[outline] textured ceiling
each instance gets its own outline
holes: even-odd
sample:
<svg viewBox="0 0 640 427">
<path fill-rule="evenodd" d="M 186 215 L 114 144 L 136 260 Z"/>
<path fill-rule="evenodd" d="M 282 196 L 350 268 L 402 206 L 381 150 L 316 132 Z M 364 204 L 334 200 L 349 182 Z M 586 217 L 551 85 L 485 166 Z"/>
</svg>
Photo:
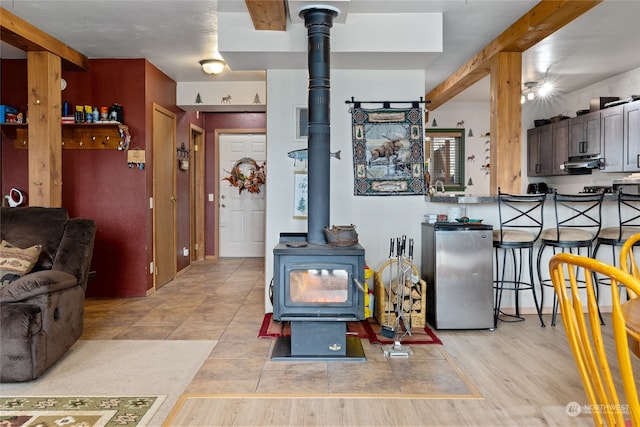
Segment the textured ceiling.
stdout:
<svg viewBox="0 0 640 427">
<path fill-rule="evenodd" d="M 252 80 L 265 78 L 265 68 L 271 52 L 254 52 L 251 66 L 244 70 L 234 69 L 214 77 L 203 74 L 197 61 L 216 55 L 218 13 L 248 13 L 243 0 L 84 0 L 40 1 L 18 0 L 0 0 L 1 6 L 90 58 L 145 58 L 178 82 L 198 81 Z M 569 92 L 640 66 L 640 32 L 636 30 L 640 17 L 640 0 L 607 0 L 526 52 L 523 58 L 523 81 L 540 80 L 547 75 L 557 82 L 560 91 Z M 442 1 L 420 0 L 352 0 L 347 2 L 349 14 L 372 13 L 384 14 L 441 12 L 443 16 L 443 53 L 435 54 L 424 64 L 426 93 L 444 80 L 512 23 L 538 2 L 530 0 L 452 0 Z M 457 99 L 472 101 L 489 100 L 488 78 L 459 95 Z M 3 44 L 1 54 L 3 58 L 20 57 L 24 54 Z M 295 10 L 289 10 L 294 22 L 298 22 Z M 357 64 L 341 64 L 348 68 L 357 68 Z M 376 62 L 385 70 L 385 60 Z M 349 29 L 348 14 L 344 25 L 345 29 Z M 291 2 L 291 7 L 296 7 L 302 2 Z M 394 27 L 380 29 L 392 32 Z M 401 57 L 393 60 L 401 64 Z"/>
</svg>

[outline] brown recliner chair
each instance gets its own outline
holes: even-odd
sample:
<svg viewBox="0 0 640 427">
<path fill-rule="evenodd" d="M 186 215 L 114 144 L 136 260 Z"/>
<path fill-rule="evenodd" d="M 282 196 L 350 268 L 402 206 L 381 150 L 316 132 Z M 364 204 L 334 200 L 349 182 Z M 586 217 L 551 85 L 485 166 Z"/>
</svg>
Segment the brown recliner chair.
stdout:
<svg viewBox="0 0 640 427">
<path fill-rule="evenodd" d="M 62 208 L 43 208 L 39 207 L 9 208 L 2 207 L 0 221 L 0 237 L 18 248 L 26 248 L 35 245 L 42 245 L 40 256 L 32 271 L 16 280 L 2 286 L 0 290 L 0 382 L 15 382 L 28 381 L 37 378 L 59 359 L 81 336 L 83 327 L 84 301 L 97 226 L 93 220 L 68 217 L 68 212 Z"/>
</svg>

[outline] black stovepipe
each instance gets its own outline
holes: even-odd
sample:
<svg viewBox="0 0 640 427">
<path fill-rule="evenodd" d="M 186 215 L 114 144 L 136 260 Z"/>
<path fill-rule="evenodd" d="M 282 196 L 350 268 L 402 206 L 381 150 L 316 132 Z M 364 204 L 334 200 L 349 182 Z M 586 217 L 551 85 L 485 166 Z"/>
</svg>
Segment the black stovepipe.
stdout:
<svg viewBox="0 0 640 427">
<path fill-rule="evenodd" d="M 330 200 L 330 31 L 334 17 L 338 15 L 338 11 L 330 7 L 312 6 L 301 10 L 298 15 L 304 18 L 306 27 L 308 31 L 308 112 L 309 116 L 308 125 L 308 234 L 307 239 L 310 244 L 327 244 L 323 229 L 329 225 Z"/>
</svg>

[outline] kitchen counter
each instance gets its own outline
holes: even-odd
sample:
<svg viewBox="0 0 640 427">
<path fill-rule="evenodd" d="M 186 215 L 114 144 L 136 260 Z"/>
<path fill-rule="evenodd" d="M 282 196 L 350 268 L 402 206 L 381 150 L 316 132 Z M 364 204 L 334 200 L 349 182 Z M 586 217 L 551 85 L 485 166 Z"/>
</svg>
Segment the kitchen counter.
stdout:
<svg viewBox="0 0 640 427">
<path fill-rule="evenodd" d="M 427 196 L 427 201 L 434 203 L 464 204 L 486 204 L 497 203 L 498 199 L 497 195 L 469 195 L 450 193 L 444 193 L 431 196 Z M 604 197 L 603 201 L 617 201 L 617 195 L 614 193 L 607 193 Z M 553 194 L 547 194 L 547 201 L 553 201 Z"/>
</svg>

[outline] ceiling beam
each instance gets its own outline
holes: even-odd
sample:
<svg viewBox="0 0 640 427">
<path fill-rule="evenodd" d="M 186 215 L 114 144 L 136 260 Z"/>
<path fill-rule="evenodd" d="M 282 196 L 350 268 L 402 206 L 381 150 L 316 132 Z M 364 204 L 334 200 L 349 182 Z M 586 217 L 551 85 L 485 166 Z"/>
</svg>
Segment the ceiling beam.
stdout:
<svg viewBox="0 0 640 427">
<path fill-rule="evenodd" d="M 499 52 L 523 52 L 594 7 L 604 0 L 583 0 L 579 1 L 569 0 L 543 0 L 525 14 L 439 85 L 425 95 L 425 99 L 430 101 L 429 109 L 434 110 L 491 73 L 491 61 Z"/>
<path fill-rule="evenodd" d="M 285 0 L 245 0 L 246 5 L 252 20 L 255 30 L 286 31 L 286 27 L 287 15 L 286 11 Z"/>
<path fill-rule="evenodd" d="M 73 49 L 3 8 L 0 8 L 0 36 L 1 40 L 9 44 L 26 52 L 40 52 L 44 51 L 49 52 L 61 58 L 64 68 L 68 70 L 79 71 L 85 71 L 89 69 L 89 62 L 87 57 Z"/>
</svg>

